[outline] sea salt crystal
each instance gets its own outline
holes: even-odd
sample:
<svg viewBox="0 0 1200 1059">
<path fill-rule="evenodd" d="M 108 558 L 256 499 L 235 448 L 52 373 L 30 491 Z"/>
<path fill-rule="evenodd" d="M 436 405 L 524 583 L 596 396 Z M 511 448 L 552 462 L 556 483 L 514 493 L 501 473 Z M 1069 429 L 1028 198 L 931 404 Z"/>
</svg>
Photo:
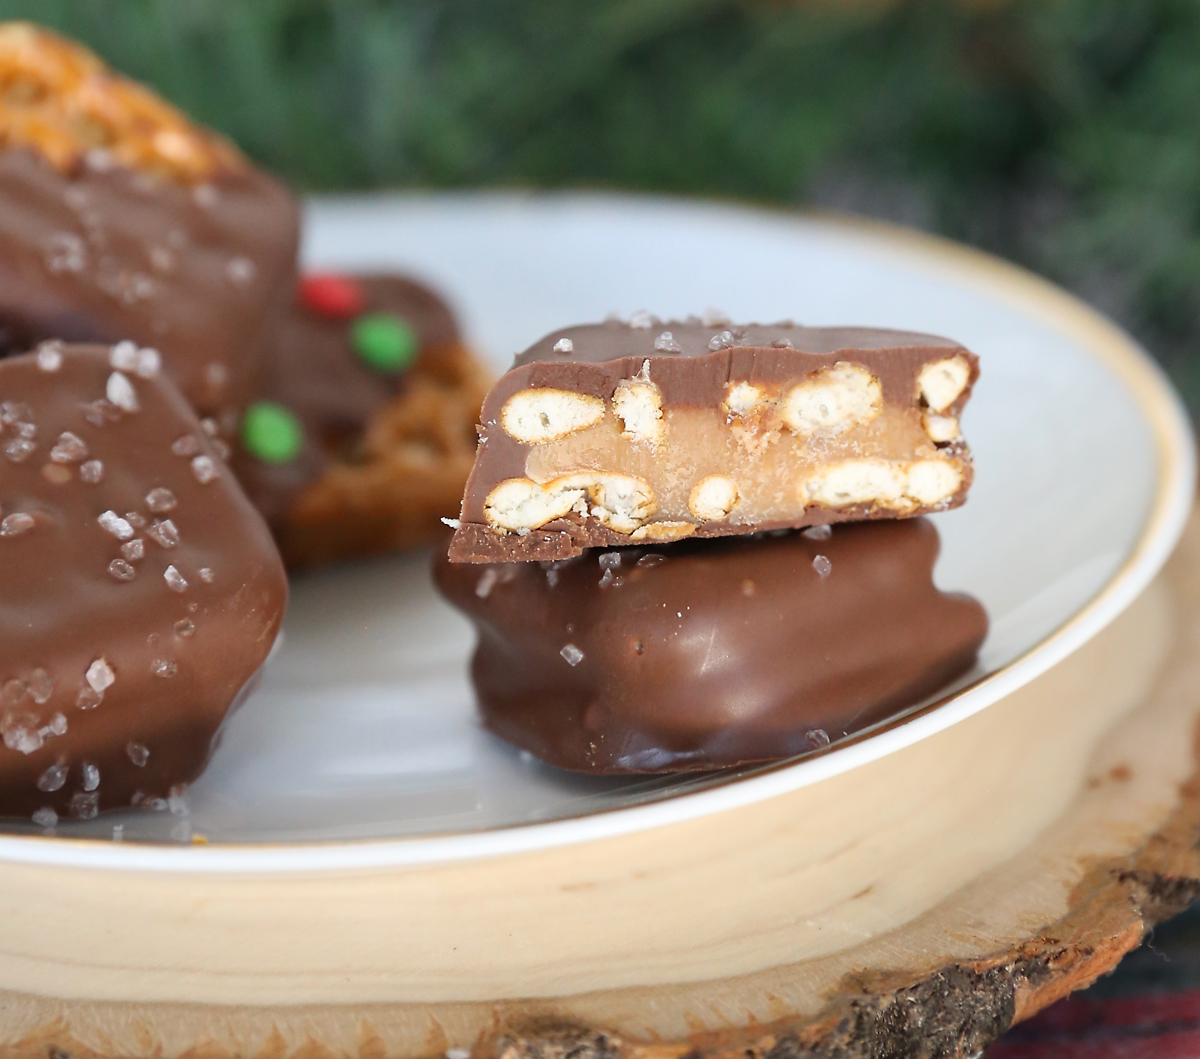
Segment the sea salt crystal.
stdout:
<svg viewBox="0 0 1200 1059">
<path fill-rule="evenodd" d="M 832 525 L 824 525 L 808 527 L 802 531 L 801 535 L 807 539 L 821 541 L 830 539 L 832 535 Z"/>
<path fill-rule="evenodd" d="M 224 363 L 217 361 L 208 363 L 205 369 L 205 378 L 209 388 L 215 391 L 223 390 L 229 380 L 229 369 Z"/>
<path fill-rule="evenodd" d="M 711 338 L 708 344 L 708 348 L 713 351 L 717 351 L 732 347 L 735 343 L 735 338 L 731 331 L 727 330 L 723 330 Z"/>
<path fill-rule="evenodd" d="M 47 768 L 37 780 L 37 788 L 44 792 L 54 792 L 59 790 L 65 785 L 70 767 L 64 764 L 56 764 Z"/>
<path fill-rule="evenodd" d="M 253 261 L 245 257 L 238 256 L 231 259 L 226 265 L 225 270 L 227 278 L 236 286 L 245 286 L 253 280 L 257 273 L 257 269 Z"/>
<path fill-rule="evenodd" d="M 90 454 L 85 442 L 71 431 L 65 431 L 60 434 L 57 442 L 48 455 L 52 461 L 58 463 L 76 463 L 82 461 Z"/>
<path fill-rule="evenodd" d="M 818 576 L 822 579 L 828 577 L 832 569 L 832 565 L 829 559 L 823 555 L 818 555 L 812 560 L 812 565 Z"/>
<path fill-rule="evenodd" d="M 0 425 L 10 425 L 15 423 L 30 422 L 33 417 L 32 410 L 26 402 L 7 400 L 0 403 Z"/>
<path fill-rule="evenodd" d="M 160 520 L 156 519 L 152 525 L 147 531 L 148 536 L 165 549 L 170 549 L 176 547 L 180 541 L 179 531 L 171 519 Z"/>
<path fill-rule="evenodd" d="M 52 273 L 77 273 L 82 271 L 86 264 L 86 246 L 82 238 L 75 233 L 62 231 L 53 234 L 47 242 L 45 260 L 46 266 Z"/>
<path fill-rule="evenodd" d="M 47 671 L 41 668 L 36 668 L 29 675 L 27 683 L 29 693 L 36 703 L 43 704 L 49 700 L 53 692 L 54 686 L 54 680 Z"/>
<path fill-rule="evenodd" d="M 32 814 L 32 821 L 39 826 L 48 829 L 52 828 L 58 823 L 58 817 L 56 812 L 50 807 L 41 807 Z"/>
<path fill-rule="evenodd" d="M 59 371 L 63 362 L 63 355 L 60 348 L 52 343 L 43 343 L 38 349 L 36 355 L 36 363 L 39 370 L 48 373 L 53 373 Z"/>
<path fill-rule="evenodd" d="M 201 567 L 198 572 L 201 581 L 211 584 L 214 579 L 214 574 L 211 568 L 205 567 Z"/>
<path fill-rule="evenodd" d="M 192 636 L 195 631 L 195 625 L 191 620 L 184 618 L 174 624 L 174 630 L 177 635 L 184 638 Z"/>
<path fill-rule="evenodd" d="M 475 593 L 478 598 L 486 599 L 500 578 L 497 572 L 493 567 L 486 568 L 478 581 L 475 588 Z"/>
<path fill-rule="evenodd" d="M 457 519 L 443 517 L 439 520 L 449 528 L 457 530 L 461 525 L 461 521 Z"/>
<path fill-rule="evenodd" d="M 140 513 L 131 511 L 132 512 L 126 512 L 124 517 L 129 524 L 137 529 L 145 528 L 146 524 L 146 519 Z"/>
<path fill-rule="evenodd" d="M 119 371 L 135 372 L 138 364 L 138 345 L 132 341 L 124 340 L 116 343 L 111 349 L 109 358 L 110 366 Z"/>
<path fill-rule="evenodd" d="M 199 452 L 200 447 L 197 438 L 193 435 L 188 434 L 180 437 L 173 442 L 171 448 L 174 455 L 181 456 L 192 456 Z"/>
<path fill-rule="evenodd" d="M 133 385 L 125 375 L 118 371 L 112 373 L 109 377 L 106 384 L 106 399 L 118 408 L 130 413 L 137 413 L 140 407 Z"/>
<path fill-rule="evenodd" d="M 807 732 L 807 739 L 814 748 L 821 748 L 829 745 L 831 741 L 830 737 L 824 729 L 818 728 Z"/>
<path fill-rule="evenodd" d="M 219 430 L 219 426 L 216 420 L 211 417 L 206 417 L 200 420 L 200 424 L 203 430 L 210 438 L 216 436 Z"/>
<path fill-rule="evenodd" d="M 35 526 L 35 519 L 27 513 L 19 512 L 6 515 L 0 523 L 0 537 L 13 537 L 23 534 Z"/>
<path fill-rule="evenodd" d="M 601 568 L 606 570 L 620 566 L 622 559 L 620 552 L 613 551 L 600 554 L 598 559 L 598 563 Z"/>
<path fill-rule="evenodd" d="M 84 761 L 81 766 L 82 784 L 85 791 L 90 792 L 97 790 L 100 783 L 100 771 L 97 765 L 93 763 Z"/>
<path fill-rule="evenodd" d="M 788 349 L 794 348 L 791 340 L 785 338 L 781 338 L 772 341 L 770 344 L 773 348 Z"/>
<path fill-rule="evenodd" d="M 44 738 L 41 734 L 38 725 L 38 718 L 31 714 L 23 712 L 6 712 L 0 723 L 0 736 L 5 746 L 26 755 L 35 752 L 43 746 Z"/>
<path fill-rule="evenodd" d="M 104 657 L 99 657 L 93 661 L 86 672 L 85 677 L 87 683 L 96 693 L 101 694 L 115 682 L 115 673 Z"/>
<path fill-rule="evenodd" d="M 154 659 L 151 664 L 151 670 L 154 675 L 164 679 L 168 679 L 174 676 L 178 670 L 178 666 L 174 661 L 165 659 Z"/>
<path fill-rule="evenodd" d="M 104 473 L 104 466 L 101 460 L 93 459 L 85 462 L 79 468 L 80 476 L 83 481 L 89 484 L 97 484 L 103 479 Z"/>
<path fill-rule="evenodd" d="M 118 558 L 111 561 L 107 568 L 110 575 L 116 580 L 120 582 L 125 582 L 132 581 L 136 576 L 136 570 L 129 562 L 124 559 Z"/>
<path fill-rule="evenodd" d="M 132 741 L 127 743 L 126 750 L 127 755 L 135 767 L 144 767 L 148 760 L 150 753 L 148 748 L 141 744 Z"/>
<path fill-rule="evenodd" d="M 56 712 L 52 716 L 49 724 L 45 726 L 42 730 L 43 735 L 50 734 L 58 736 L 66 734 L 68 727 L 68 723 L 66 717 L 60 712 Z"/>
<path fill-rule="evenodd" d="M 212 458 L 206 455 L 197 455 L 191 462 L 191 469 L 196 480 L 202 484 L 208 484 L 218 476 L 217 468 Z"/>
<path fill-rule="evenodd" d="M 93 818 L 98 815 L 98 795 L 94 792 L 77 792 L 72 795 L 69 805 L 69 812 L 72 817 L 85 820 Z"/>
<path fill-rule="evenodd" d="M 86 419 L 95 426 L 102 427 L 107 423 L 119 420 L 120 412 L 112 403 L 102 398 L 95 401 L 80 405 Z"/>
<path fill-rule="evenodd" d="M 670 331 L 664 331 L 655 339 L 654 346 L 655 350 L 661 352 L 676 353 L 682 351 L 682 345 L 675 339 Z"/>
<path fill-rule="evenodd" d="M 174 785 L 169 789 L 168 803 L 168 807 L 171 814 L 180 817 L 185 817 L 189 815 L 189 807 L 186 798 L 186 787 L 181 785 Z"/>
<path fill-rule="evenodd" d="M 172 511 L 177 505 L 177 500 L 174 494 L 169 489 L 162 487 L 156 487 L 146 494 L 145 502 L 148 509 L 153 513 L 162 513 Z"/>
<path fill-rule="evenodd" d="M 15 463 L 23 462 L 36 448 L 35 444 L 28 439 L 19 437 L 9 441 L 5 448 L 5 453 L 8 459 Z"/>
<path fill-rule="evenodd" d="M 137 361 L 134 369 L 137 375 L 142 378 L 153 378 L 157 376 L 161 367 L 161 355 L 157 349 L 147 347 L 138 350 Z"/>
<path fill-rule="evenodd" d="M 564 337 L 558 340 L 553 347 L 554 352 L 562 354 L 571 354 L 574 350 L 573 340 Z"/>
<path fill-rule="evenodd" d="M 115 842 L 123 841 L 124 835 L 124 825 L 117 824 L 112 827 L 112 840 Z"/>
<path fill-rule="evenodd" d="M 188 588 L 188 582 L 173 565 L 169 565 L 164 572 L 164 579 L 167 585 L 171 590 L 182 594 Z"/>
<path fill-rule="evenodd" d="M 122 545 L 120 549 L 123 557 L 130 562 L 134 562 L 142 560 L 145 555 L 145 541 L 141 538 L 136 538 Z"/>
<path fill-rule="evenodd" d="M 128 520 L 119 516 L 111 509 L 102 513 L 97 520 L 101 527 L 119 540 L 126 541 L 134 536 L 134 529 Z"/>
<path fill-rule="evenodd" d="M 559 653 L 568 664 L 573 667 L 578 665 L 584 659 L 584 652 L 572 643 L 568 643 L 561 648 Z"/>
<path fill-rule="evenodd" d="M 6 682 L 0 690 L 0 698 L 6 706 L 14 706 L 20 703 L 29 693 L 29 688 L 26 682 L 16 677 Z"/>
<path fill-rule="evenodd" d="M 648 329 L 652 327 L 656 321 L 656 318 L 646 310 L 638 310 L 633 313 L 629 320 L 629 327 L 636 329 Z"/>
</svg>

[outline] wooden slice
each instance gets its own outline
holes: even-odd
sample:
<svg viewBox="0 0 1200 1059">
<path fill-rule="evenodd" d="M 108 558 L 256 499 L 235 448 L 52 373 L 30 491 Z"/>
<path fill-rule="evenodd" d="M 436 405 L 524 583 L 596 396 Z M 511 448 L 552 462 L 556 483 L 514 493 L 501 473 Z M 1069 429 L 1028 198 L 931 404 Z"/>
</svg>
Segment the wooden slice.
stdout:
<svg viewBox="0 0 1200 1059">
<path fill-rule="evenodd" d="M 634 834 L 489 859 L 361 871 L 275 875 L 133 872 L 4 862 L 0 871 L 0 1044 L 9 1055 L 134 1056 L 452 1056 L 555 1059 L 789 1058 L 800 1054 L 958 1056 L 973 1054 L 1009 1026 L 1112 969 L 1156 921 L 1184 907 L 1200 890 L 1200 772 L 1196 756 L 1200 702 L 1200 524 L 1197 517 L 1164 574 L 1104 633 L 1038 680 L 968 720 L 888 757 L 812 786 L 723 813 Z"/>
</svg>

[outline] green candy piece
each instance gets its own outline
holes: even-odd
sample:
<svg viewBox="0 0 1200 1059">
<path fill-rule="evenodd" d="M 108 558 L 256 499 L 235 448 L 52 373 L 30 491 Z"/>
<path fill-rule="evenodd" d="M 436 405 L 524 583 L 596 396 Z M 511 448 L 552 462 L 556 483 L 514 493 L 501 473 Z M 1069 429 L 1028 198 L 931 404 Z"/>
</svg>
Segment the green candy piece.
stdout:
<svg viewBox="0 0 1200 1059">
<path fill-rule="evenodd" d="M 417 333 L 410 323 L 402 317 L 388 313 L 368 313 L 359 317 L 351 324 L 351 342 L 356 353 L 371 370 L 383 373 L 392 373 L 406 370 L 416 358 L 419 343 Z"/>
<path fill-rule="evenodd" d="M 246 410 L 242 424 L 242 438 L 244 446 L 249 453 L 258 459 L 268 463 L 283 463 L 291 461 L 298 455 L 303 444 L 304 432 L 299 419 L 287 408 L 277 403 L 268 401 L 259 401 L 251 404 Z"/>
</svg>

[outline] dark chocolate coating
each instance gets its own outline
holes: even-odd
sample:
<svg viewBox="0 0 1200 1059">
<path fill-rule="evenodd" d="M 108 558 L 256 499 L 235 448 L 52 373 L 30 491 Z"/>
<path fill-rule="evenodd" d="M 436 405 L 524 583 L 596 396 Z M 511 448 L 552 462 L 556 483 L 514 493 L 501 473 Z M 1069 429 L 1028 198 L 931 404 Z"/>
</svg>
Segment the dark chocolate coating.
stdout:
<svg viewBox="0 0 1200 1059">
<path fill-rule="evenodd" d="M 634 327 L 619 321 L 563 328 L 547 335 L 520 356 L 487 396 L 481 414 L 481 440 L 475 464 L 467 484 L 451 556 L 455 562 L 524 561 L 575 555 L 584 547 L 623 544 L 626 540 L 592 520 L 559 519 L 526 536 L 496 534 L 485 524 L 484 503 L 491 490 L 503 480 L 524 476 L 529 446 L 508 435 L 500 425 L 500 412 L 510 396 L 525 389 L 552 388 L 609 399 L 621 380 L 633 378 L 649 360 L 649 377 L 659 388 L 664 409 L 682 406 L 720 408 L 730 381 L 739 380 L 782 387 L 843 361 L 863 366 L 880 380 L 884 402 L 909 408 L 917 403 L 916 378 L 928 361 L 961 354 L 972 370 L 966 387 L 944 414 L 959 416 L 979 375 L 978 357 L 951 339 L 919 333 L 865 328 L 808 328 L 789 323 L 707 326 L 694 319 L 686 321 L 655 321 L 651 327 Z M 858 505 L 836 510 L 813 507 L 805 520 L 787 525 L 811 525 L 849 519 L 896 518 L 895 512 Z M 773 525 L 745 526 L 722 520 L 698 525 L 696 536 L 736 534 L 780 527 Z M 668 330 L 682 351 L 667 353 L 654 350 L 655 340 Z M 734 344 L 713 352 L 709 340 L 728 329 Z M 938 509 L 961 505 L 971 484 L 969 472 L 956 496 Z M 553 352 L 555 343 L 569 337 L 575 348 L 567 354 Z M 957 441 L 954 451 L 966 457 L 966 446 Z M 925 514 L 931 509 L 917 508 L 913 514 Z"/>
<path fill-rule="evenodd" d="M 219 458 L 185 399 L 167 378 L 127 375 L 141 406 L 137 412 L 110 412 L 101 426 L 89 421 L 87 406 L 104 396 L 111 369 L 108 348 L 67 346 L 58 371 L 43 371 L 34 354 L 0 360 L 0 418 L 34 424 L 36 448 L 17 463 L 7 453 L 20 434 L 14 421 L 0 426 L 0 786 L 0 816 L 26 816 L 43 806 L 76 817 L 169 794 L 171 787 L 193 781 L 203 768 L 224 715 L 267 656 L 279 627 L 287 596 L 286 575 L 266 526 Z M 122 557 L 122 541 L 97 521 L 107 511 L 138 514 L 146 523 L 133 534 L 143 540 L 144 558 L 131 560 L 132 580 L 114 579 L 109 565 Z M 101 481 L 87 482 L 81 457 L 57 463 L 51 455 L 64 430 L 73 433 L 103 465 Z M 86 673 L 102 657 L 116 678 L 96 705 Z M 170 519 L 178 533 L 178 544 L 166 548 L 149 533 L 156 519 Z M 36 524 L 22 532 L 5 534 L 5 520 L 15 514 L 31 514 Z M 203 483 L 192 466 L 197 456 L 210 458 L 215 477 Z M 85 761 L 100 770 L 96 792 L 84 790 Z M 56 791 L 47 770 L 66 765 L 66 781 Z M 165 576 L 172 565 L 187 585 L 175 592 Z M 134 760 L 131 742 L 149 751 L 141 767 Z M 153 489 L 169 489 L 175 504 L 159 493 L 152 504 L 146 499 Z"/>
<path fill-rule="evenodd" d="M 603 774 L 708 769 L 781 759 L 815 750 L 905 710 L 970 669 L 988 628 L 985 609 L 970 596 L 939 592 L 931 578 L 940 540 L 928 519 L 838 525 L 828 540 L 812 540 L 799 533 L 699 541 L 605 553 L 595 549 L 565 563 L 471 566 L 439 560 L 434 574 L 441 593 L 474 622 L 480 636 L 470 670 L 485 725 L 498 735 L 557 767 Z M 620 556 L 608 584 L 604 556 Z M 813 566 L 818 555 L 831 564 L 824 579 Z M 569 644 L 583 654 L 574 666 L 568 660 Z"/>
<path fill-rule="evenodd" d="M 256 396 L 283 405 L 296 415 L 304 428 L 304 445 L 295 459 L 282 463 L 266 463 L 241 450 L 236 461 L 236 471 L 252 500 L 273 527 L 284 522 L 290 503 L 305 486 L 317 480 L 334 460 L 356 461 L 358 445 L 373 415 L 385 407 L 404 391 L 409 372 L 386 373 L 371 370 L 354 352 L 350 339 L 350 320 L 326 317 L 310 311 L 293 300 L 268 344 Z M 417 332 L 419 343 L 418 360 L 413 369 L 437 378 L 439 360 L 459 342 L 459 330 L 449 307 L 434 291 L 406 277 L 389 274 L 355 276 L 365 295 L 364 313 L 386 312 L 405 318 Z"/>
<path fill-rule="evenodd" d="M 159 350 L 172 377 L 201 415 L 214 415 L 231 434 L 238 414 L 254 393 L 264 340 L 293 292 L 299 213 L 291 195 L 281 184 L 249 167 L 215 173 L 204 185 L 179 185 L 116 166 L 100 169 L 82 165 L 65 174 L 28 149 L 0 150 L 0 324 L 4 341 L 0 354 L 22 352 L 43 339 L 106 342 L 128 339 Z"/>
</svg>

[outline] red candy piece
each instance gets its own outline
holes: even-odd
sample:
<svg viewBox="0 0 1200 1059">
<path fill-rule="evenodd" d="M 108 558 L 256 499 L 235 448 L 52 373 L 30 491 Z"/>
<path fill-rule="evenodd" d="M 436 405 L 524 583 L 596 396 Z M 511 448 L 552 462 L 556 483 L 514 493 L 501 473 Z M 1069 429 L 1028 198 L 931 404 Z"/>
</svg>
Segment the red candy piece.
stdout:
<svg viewBox="0 0 1200 1059">
<path fill-rule="evenodd" d="M 366 306 L 366 297 L 360 283 L 351 277 L 334 273 L 309 273 L 301 277 L 299 284 L 299 299 L 302 306 L 315 314 L 329 318 L 346 319 L 360 315 Z"/>
</svg>

